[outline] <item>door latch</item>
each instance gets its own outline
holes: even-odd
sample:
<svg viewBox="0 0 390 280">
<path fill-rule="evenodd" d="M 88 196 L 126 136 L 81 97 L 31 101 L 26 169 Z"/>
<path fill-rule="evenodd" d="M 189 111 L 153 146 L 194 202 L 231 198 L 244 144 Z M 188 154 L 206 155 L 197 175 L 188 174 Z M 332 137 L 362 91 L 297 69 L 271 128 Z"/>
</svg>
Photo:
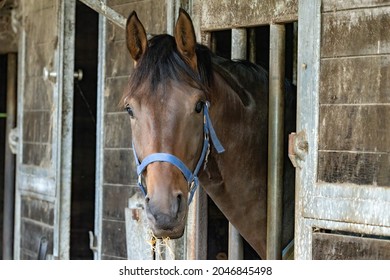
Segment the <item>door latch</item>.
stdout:
<svg viewBox="0 0 390 280">
<path fill-rule="evenodd" d="M 306 134 L 304 130 L 303 130 L 296 133 L 294 132 L 289 134 L 289 138 L 288 153 L 289 158 L 295 168 L 302 168 L 302 162 L 305 161 L 306 156 L 308 152 L 308 144 Z"/>
</svg>

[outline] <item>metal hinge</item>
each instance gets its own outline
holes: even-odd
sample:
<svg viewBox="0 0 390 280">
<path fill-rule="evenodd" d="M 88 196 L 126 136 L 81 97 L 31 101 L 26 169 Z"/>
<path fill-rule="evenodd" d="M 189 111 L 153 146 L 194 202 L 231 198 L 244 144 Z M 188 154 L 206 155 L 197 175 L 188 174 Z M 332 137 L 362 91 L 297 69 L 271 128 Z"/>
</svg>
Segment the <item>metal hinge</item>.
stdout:
<svg viewBox="0 0 390 280">
<path fill-rule="evenodd" d="M 305 131 L 300 131 L 297 133 L 294 132 L 289 134 L 289 138 L 288 155 L 290 159 L 290 160 L 295 168 L 302 168 L 302 162 L 305 161 L 306 156 L 308 152 L 308 144 L 306 135 Z"/>
</svg>

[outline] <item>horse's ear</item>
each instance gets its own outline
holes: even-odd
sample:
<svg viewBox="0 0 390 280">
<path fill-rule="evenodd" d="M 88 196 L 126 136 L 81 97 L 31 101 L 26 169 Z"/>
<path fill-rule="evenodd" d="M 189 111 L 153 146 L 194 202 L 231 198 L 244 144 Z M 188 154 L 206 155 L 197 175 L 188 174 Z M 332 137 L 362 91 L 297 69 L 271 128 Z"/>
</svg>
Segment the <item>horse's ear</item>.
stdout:
<svg viewBox="0 0 390 280">
<path fill-rule="evenodd" d="M 127 20 L 126 27 L 126 39 L 127 47 L 129 51 L 131 56 L 136 63 L 140 59 L 145 52 L 147 48 L 147 36 L 144 28 L 142 24 L 138 18 L 136 13 L 134 10 L 129 16 Z"/>
<path fill-rule="evenodd" d="M 196 48 L 196 38 L 194 29 L 191 18 L 188 14 L 184 9 L 180 8 L 179 12 L 179 16 L 175 28 L 175 38 L 178 50 L 182 56 L 191 67 L 195 70 L 197 70 L 197 59 L 195 50 Z"/>
</svg>

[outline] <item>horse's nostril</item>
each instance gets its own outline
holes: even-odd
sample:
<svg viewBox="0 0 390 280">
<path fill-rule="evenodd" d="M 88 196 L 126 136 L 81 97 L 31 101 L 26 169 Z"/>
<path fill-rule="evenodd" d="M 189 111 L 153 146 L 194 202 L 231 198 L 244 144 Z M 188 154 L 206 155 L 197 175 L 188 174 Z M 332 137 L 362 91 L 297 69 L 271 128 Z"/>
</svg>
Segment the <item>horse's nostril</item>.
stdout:
<svg viewBox="0 0 390 280">
<path fill-rule="evenodd" d="M 150 200 L 150 199 L 147 195 L 145 198 L 145 202 L 148 204 Z"/>
<path fill-rule="evenodd" d="M 177 213 L 175 214 L 178 214 L 179 210 L 180 212 L 182 202 L 183 196 L 180 192 L 177 196 Z"/>
<path fill-rule="evenodd" d="M 180 205 L 180 204 L 182 200 L 182 194 L 181 193 L 177 195 L 177 201 L 179 205 Z"/>
</svg>

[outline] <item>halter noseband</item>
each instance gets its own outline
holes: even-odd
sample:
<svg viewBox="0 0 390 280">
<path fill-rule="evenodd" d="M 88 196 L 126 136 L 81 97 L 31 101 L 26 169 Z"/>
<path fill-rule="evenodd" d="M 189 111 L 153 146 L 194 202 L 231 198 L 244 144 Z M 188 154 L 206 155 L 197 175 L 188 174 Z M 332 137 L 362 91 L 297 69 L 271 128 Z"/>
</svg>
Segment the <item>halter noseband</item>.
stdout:
<svg viewBox="0 0 390 280">
<path fill-rule="evenodd" d="M 142 172 L 146 169 L 148 165 L 154 162 L 167 162 L 172 164 L 178 168 L 182 173 L 188 183 L 190 189 L 189 192 L 190 193 L 189 197 L 188 204 L 190 204 L 193 198 L 195 192 L 199 184 L 198 174 L 203 163 L 207 158 L 210 148 L 210 137 L 217 152 L 221 153 L 225 151 L 218 138 L 212 125 L 209 114 L 208 110 L 210 105 L 209 102 L 205 102 L 203 107 L 204 115 L 204 138 L 202 152 L 194 171 L 192 172 L 180 159 L 173 155 L 168 153 L 155 153 L 151 154 L 144 158 L 142 162 L 140 162 L 138 157 L 133 142 L 133 151 L 135 160 L 137 167 L 138 182 L 138 186 L 146 197 L 147 191 L 142 182 Z"/>
</svg>

